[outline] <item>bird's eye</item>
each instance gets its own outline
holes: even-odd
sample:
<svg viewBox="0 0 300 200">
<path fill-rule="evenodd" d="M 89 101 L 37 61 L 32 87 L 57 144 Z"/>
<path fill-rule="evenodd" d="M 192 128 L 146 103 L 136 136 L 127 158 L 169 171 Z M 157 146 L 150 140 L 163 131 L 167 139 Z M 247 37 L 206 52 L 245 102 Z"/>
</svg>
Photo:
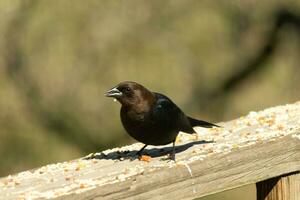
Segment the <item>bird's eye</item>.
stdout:
<svg viewBox="0 0 300 200">
<path fill-rule="evenodd" d="M 130 92 L 132 90 L 128 87 L 126 87 L 125 90 L 126 92 Z"/>
</svg>

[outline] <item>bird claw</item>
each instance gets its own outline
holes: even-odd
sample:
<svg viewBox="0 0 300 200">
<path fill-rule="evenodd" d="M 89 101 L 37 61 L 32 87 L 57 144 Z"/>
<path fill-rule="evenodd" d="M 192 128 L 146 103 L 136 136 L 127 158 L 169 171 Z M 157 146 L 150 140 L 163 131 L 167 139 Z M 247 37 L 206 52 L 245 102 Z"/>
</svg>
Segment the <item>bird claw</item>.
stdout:
<svg viewBox="0 0 300 200">
<path fill-rule="evenodd" d="M 168 157 L 161 158 L 160 160 L 170 162 L 176 162 L 175 155 L 170 154 Z"/>
<path fill-rule="evenodd" d="M 131 158 L 128 160 L 133 161 L 140 158 L 138 157 L 140 156 L 133 155 L 135 156 L 129 157 Z"/>
<path fill-rule="evenodd" d="M 175 155 L 169 155 L 169 157 L 168 157 L 170 161 L 172 161 L 176 162 Z"/>
<path fill-rule="evenodd" d="M 133 161 L 137 159 L 140 160 L 140 158 L 144 155 L 140 152 L 137 152 L 137 153 L 130 157 L 130 161 Z"/>
</svg>

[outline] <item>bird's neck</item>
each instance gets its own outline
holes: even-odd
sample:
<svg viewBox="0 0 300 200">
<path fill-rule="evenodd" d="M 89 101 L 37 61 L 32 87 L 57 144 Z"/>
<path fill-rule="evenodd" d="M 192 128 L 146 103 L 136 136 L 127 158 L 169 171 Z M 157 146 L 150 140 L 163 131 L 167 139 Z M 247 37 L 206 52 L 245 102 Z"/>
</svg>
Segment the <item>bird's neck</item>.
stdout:
<svg viewBox="0 0 300 200">
<path fill-rule="evenodd" d="M 129 112 L 139 114 L 149 113 L 153 107 L 156 101 L 155 95 L 151 92 L 149 91 L 147 91 L 142 94 L 141 94 L 139 99 L 133 103 L 127 104 L 123 104 L 122 107 L 123 110 Z"/>
</svg>

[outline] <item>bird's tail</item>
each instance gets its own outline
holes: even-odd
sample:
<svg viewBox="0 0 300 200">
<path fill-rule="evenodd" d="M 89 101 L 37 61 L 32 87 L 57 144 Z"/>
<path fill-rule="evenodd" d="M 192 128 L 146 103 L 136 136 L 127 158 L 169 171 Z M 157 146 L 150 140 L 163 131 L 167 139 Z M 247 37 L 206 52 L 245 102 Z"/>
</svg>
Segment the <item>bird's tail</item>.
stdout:
<svg viewBox="0 0 300 200">
<path fill-rule="evenodd" d="M 215 124 L 211 123 L 201 120 L 196 119 L 189 117 L 188 118 L 188 119 L 190 123 L 192 126 L 192 127 L 197 126 L 208 128 L 217 127 L 221 127 Z"/>
</svg>

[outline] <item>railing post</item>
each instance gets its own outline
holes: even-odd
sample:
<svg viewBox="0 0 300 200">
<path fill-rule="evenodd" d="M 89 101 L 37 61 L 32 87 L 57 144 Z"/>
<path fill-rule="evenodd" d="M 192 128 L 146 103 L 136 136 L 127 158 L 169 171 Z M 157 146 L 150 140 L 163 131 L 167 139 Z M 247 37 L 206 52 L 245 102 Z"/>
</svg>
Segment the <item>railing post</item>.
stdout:
<svg viewBox="0 0 300 200">
<path fill-rule="evenodd" d="M 289 174 L 269 179 L 256 183 L 257 193 L 257 200 L 300 200 L 300 172 L 295 172 Z"/>
</svg>

